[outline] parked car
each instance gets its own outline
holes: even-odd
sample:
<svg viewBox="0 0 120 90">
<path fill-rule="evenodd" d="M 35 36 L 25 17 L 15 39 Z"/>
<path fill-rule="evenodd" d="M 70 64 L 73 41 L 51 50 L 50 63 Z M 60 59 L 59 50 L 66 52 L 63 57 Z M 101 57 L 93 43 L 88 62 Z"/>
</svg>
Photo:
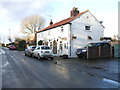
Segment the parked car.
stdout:
<svg viewBox="0 0 120 90">
<path fill-rule="evenodd" d="M 47 58 L 51 60 L 53 59 L 53 55 L 52 51 L 49 46 L 44 46 L 46 45 L 42 46 L 44 45 L 40 46 L 37 46 L 33 52 L 32 57 L 37 57 L 39 59 L 43 58 Z"/>
<path fill-rule="evenodd" d="M 9 50 L 16 50 L 16 46 L 14 45 L 9 45 L 8 49 L 9 47 Z"/>
<path fill-rule="evenodd" d="M 28 56 L 32 56 L 34 49 L 35 51 L 36 46 L 28 46 L 25 50 L 25 55 Z"/>
<path fill-rule="evenodd" d="M 9 45 L 6 47 L 9 48 L 11 46 Z"/>
<path fill-rule="evenodd" d="M 86 58 L 87 56 L 87 47 L 94 47 L 98 46 L 102 46 L 106 47 L 111 45 L 107 42 L 99 42 L 97 43 L 88 43 L 85 47 L 81 48 L 78 48 L 76 51 L 76 55 L 80 58 Z"/>
</svg>

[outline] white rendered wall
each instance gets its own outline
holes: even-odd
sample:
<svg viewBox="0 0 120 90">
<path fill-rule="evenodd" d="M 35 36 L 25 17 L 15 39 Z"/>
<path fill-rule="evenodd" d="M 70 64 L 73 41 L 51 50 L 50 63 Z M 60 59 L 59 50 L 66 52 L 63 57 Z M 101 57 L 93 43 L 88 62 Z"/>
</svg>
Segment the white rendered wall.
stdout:
<svg viewBox="0 0 120 90">
<path fill-rule="evenodd" d="M 72 30 L 72 35 L 76 36 L 77 38 L 72 40 L 72 51 L 71 49 L 72 53 L 72 57 L 77 57 L 75 53 L 75 52 L 77 48 L 81 48 L 85 46 L 87 44 L 91 42 L 98 42 L 100 41 L 100 37 L 103 37 L 104 33 L 104 29 L 102 25 L 88 12 L 86 13 L 81 16 L 79 17 L 81 18 L 78 18 L 71 22 L 72 24 L 71 28 Z M 90 31 L 86 31 L 85 28 L 85 26 L 90 26 Z M 91 36 L 92 38 L 92 40 L 88 40 L 88 36 Z"/>
<path fill-rule="evenodd" d="M 37 38 L 38 36 L 37 41 L 42 40 L 50 42 L 48 41 L 51 40 L 53 42 L 55 39 L 57 42 L 57 53 L 58 51 L 57 55 L 66 54 L 68 54 L 68 49 L 64 48 L 64 44 L 66 43 L 70 43 L 68 41 L 68 30 L 69 32 L 68 28 L 69 30 L 68 26 L 69 28 L 69 24 L 64 25 L 62 26 L 63 28 L 63 32 L 60 30 L 62 29 L 61 26 L 55 28 L 45 31 L 38 33 L 37 36 Z M 60 41 L 62 41 L 62 45 L 63 49 L 61 50 L 60 51 L 59 45 Z M 67 40 L 62 40 L 62 38 L 66 38 Z M 50 43 L 47 44 L 50 46 Z"/>
</svg>

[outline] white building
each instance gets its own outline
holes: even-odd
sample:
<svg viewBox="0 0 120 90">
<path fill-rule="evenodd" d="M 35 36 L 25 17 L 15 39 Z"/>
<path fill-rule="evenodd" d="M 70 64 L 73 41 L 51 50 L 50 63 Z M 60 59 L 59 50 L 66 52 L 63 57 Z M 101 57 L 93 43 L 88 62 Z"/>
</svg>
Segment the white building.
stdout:
<svg viewBox="0 0 120 90">
<path fill-rule="evenodd" d="M 53 23 L 51 20 L 50 24 L 51 25 L 47 27 L 39 31 L 38 30 L 37 37 L 37 41 L 43 41 L 43 44 L 46 44 L 50 46 L 53 50 L 53 54 L 56 56 L 64 55 L 68 55 L 70 57 L 77 57 L 75 53 L 77 48 L 81 48 L 87 44 L 91 42 L 96 42 L 100 41 L 100 38 L 103 37 L 104 33 L 104 26 L 91 14 L 89 10 L 87 10 L 83 12 L 79 13 L 80 12 L 76 9 L 78 8 L 73 8 L 73 10 L 69 13 L 71 13 L 71 17 L 68 18 L 58 22 L 54 24 Z"/>
</svg>

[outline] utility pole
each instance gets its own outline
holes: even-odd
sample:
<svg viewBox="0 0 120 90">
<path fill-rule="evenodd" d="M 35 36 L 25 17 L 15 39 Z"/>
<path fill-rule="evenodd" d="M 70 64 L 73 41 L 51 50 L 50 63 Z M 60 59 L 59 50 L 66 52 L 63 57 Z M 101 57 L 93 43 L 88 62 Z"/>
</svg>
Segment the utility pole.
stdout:
<svg viewBox="0 0 120 90">
<path fill-rule="evenodd" d="M 10 42 L 10 28 L 9 31 L 9 38 L 8 36 L 9 40 L 9 44 Z"/>
<path fill-rule="evenodd" d="M 8 40 L 9 38 L 9 45 L 11 41 L 10 32 L 10 28 L 9 31 L 9 35 Z"/>
</svg>

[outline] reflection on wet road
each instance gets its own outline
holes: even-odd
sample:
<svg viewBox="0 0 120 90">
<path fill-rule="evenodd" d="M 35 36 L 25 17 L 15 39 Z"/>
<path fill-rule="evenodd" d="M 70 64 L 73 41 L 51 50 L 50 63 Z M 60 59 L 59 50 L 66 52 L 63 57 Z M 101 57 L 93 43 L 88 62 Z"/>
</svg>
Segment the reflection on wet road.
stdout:
<svg viewBox="0 0 120 90">
<path fill-rule="evenodd" d="M 108 83 L 102 80 L 101 78 L 93 77 L 77 70 L 74 70 L 74 68 L 70 68 L 63 66 L 65 65 L 58 64 L 54 64 L 54 61 L 56 60 L 49 61 L 51 60 L 37 60 L 36 58 L 32 58 L 30 57 L 24 56 L 24 52 L 20 51 L 10 50 L 3 48 L 2 49 L 4 53 L 0 54 L 2 55 L 2 87 L 5 88 L 115 88 L 119 87 L 115 84 Z"/>
</svg>

